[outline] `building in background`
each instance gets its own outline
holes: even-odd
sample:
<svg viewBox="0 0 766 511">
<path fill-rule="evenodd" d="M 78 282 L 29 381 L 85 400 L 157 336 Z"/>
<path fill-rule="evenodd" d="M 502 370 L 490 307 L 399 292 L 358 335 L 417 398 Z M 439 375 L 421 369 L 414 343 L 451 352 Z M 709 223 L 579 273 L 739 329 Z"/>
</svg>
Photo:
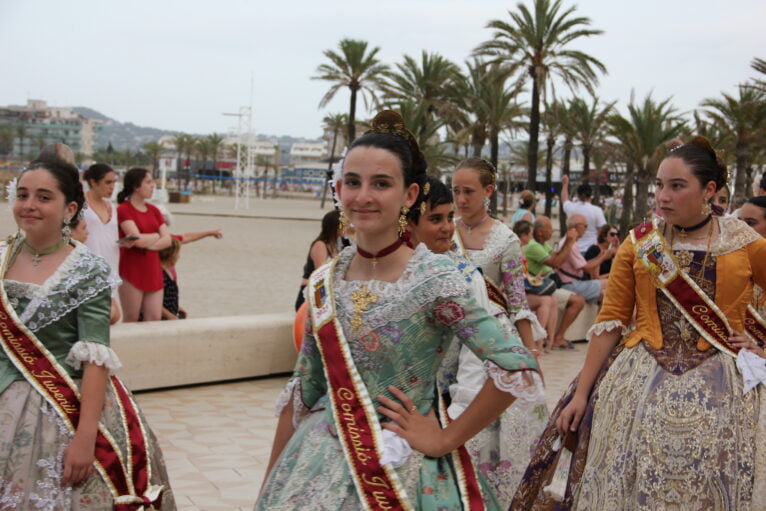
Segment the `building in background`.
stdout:
<svg viewBox="0 0 766 511">
<path fill-rule="evenodd" d="M 43 100 L 28 100 L 26 105 L 22 106 L 13 105 L 0 108 L 0 129 L 12 135 L 11 154 L 23 157 L 37 152 L 46 145 L 54 143 L 63 143 L 69 146 L 75 154 L 79 154 L 84 161 L 93 156 L 95 134 L 100 121 L 84 117 L 75 112 L 69 107 L 51 107 Z"/>
</svg>

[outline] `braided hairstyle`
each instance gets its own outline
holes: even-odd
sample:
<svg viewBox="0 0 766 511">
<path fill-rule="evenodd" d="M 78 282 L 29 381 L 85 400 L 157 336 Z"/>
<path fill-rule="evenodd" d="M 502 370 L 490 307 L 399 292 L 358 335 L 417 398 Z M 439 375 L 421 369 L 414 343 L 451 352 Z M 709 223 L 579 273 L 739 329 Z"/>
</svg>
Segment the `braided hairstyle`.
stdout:
<svg viewBox="0 0 766 511">
<path fill-rule="evenodd" d="M 399 160 L 403 174 L 405 189 L 413 183 L 418 184 L 419 188 L 418 197 L 410 208 L 411 211 L 419 208 L 425 196 L 424 190 L 427 179 L 427 163 L 414 136 L 405 128 L 404 121 L 400 114 L 391 110 L 384 110 L 377 114 L 372 122 L 372 128 L 353 141 L 349 147 L 349 151 L 357 147 L 371 147 L 385 150 L 391 153 Z"/>
<path fill-rule="evenodd" d="M 477 171 L 479 175 L 479 181 L 482 187 L 486 187 L 490 185 L 496 186 L 496 180 L 497 170 L 491 163 L 484 159 L 473 157 L 469 157 L 460 162 L 455 169 L 455 172 L 464 168 L 471 169 Z"/>
<path fill-rule="evenodd" d="M 692 140 L 685 144 L 673 148 L 664 158 L 679 158 L 690 167 L 693 174 L 698 180 L 703 189 L 711 180 L 716 184 L 716 191 L 727 185 L 728 174 L 726 165 L 724 161 L 721 153 L 716 151 L 709 140 L 703 136 L 695 136 Z"/>
<path fill-rule="evenodd" d="M 55 178 L 59 189 L 64 195 L 66 205 L 74 201 L 77 205 L 77 209 L 72 220 L 80 218 L 84 208 L 85 200 L 83 188 L 79 178 L 79 171 L 75 165 L 52 155 L 51 157 L 41 157 L 31 162 L 19 177 L 19 182 L 24 173 L 34 170 L 43 169 L 47 171 Z"/>
</svg>

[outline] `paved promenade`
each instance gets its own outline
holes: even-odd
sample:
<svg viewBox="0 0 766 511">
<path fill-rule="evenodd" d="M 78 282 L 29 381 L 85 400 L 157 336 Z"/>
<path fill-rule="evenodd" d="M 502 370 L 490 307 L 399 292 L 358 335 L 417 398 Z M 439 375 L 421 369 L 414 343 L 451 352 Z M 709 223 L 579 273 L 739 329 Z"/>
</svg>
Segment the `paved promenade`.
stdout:
<svg viewBox="0 0 766 511">
<path fill-rule="evenodd" d="M 277 420 L 274 416 L 274 404 L 288 377 L 277 377 L 231 383 L 138 394 L 138 400 L 162 446 L 176 497 L 180 509 L 213 511 L 251 510 L 258 494 L 267 464 Z M 543 365 L 549 409 L 553 408 L 561 395 L 580 369 L 586 350 L 586 344 L 576 344 L 576 350 L 557 351 L 543 358 Z"/>
</svg>

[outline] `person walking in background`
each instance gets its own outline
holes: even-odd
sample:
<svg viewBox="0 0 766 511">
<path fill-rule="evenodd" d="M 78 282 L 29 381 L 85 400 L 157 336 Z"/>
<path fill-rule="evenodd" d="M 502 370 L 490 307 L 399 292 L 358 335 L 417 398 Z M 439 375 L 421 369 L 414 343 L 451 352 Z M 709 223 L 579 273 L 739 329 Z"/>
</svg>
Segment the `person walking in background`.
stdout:
<svg viewBox="0 0 766 511">
<path fill-rule="evenodd" d="M 336 209 L 325 214 L 322 220 L 320 232 L 318 236 L 312 243 L 303 270 L 303 274 L 300 288 L 295 305 L 296 312 L 305 301 L 304 290 L 311 274 L 314 270 L 338 254 L 338 241 L 342 234 L 340 222 L 340 212 Z"/>
<path fill-rule="evenodd" d="M 588 272 L 592 279 L 604 279 L 608 278 L 613 258 L 620 243 L 618 228 L 611 224 L 606 224 L 598 230 L 597 243 L 588 248 L 584 256 L 586 261 L 591 261 L 601 256 L 601 265 L 589 267 Z"/>
<path fill-rule="evenodd" d="M 534 215 L 536 201 L 534 192 L 530 190 L 525 190 L 521 192 L 519 199 L 519 208 L 514 213 L 511 218 L 510 225 L 513 226 L 519 221 L 524 220 L 530 223 L 533 223 L 535 219 L 535 213 Z"/>
<path fill-rule="evenodd" d="M 109 308 L 111 287 L 118 284 L 106 261 L 70 237 L 73 221 L 80 217 L 85 199 L 76 168 L 58 158 L 32 162 L 21 174 L 11 209 L 20 232 L 0 244 L 0 310 L 4 325 L 0 332 L 0 509 L 102 510 L 148 506 L 168 511 L 176 509 L 159 445 L 128 390 L 111 374 L 121 368 L 119 358 L 109 345 Z"/>
<path fill-rule="evenodd" d="M 564 212 L 568 216 L 576 214 L 580 214 L 584 216 L 587 227 L 584 233 L 577 241 L 577 246 L 580 253 L 584 254 L 590 246 L 596 243 L 598 229 L 602 226 L 607 223 L 603 210 L 599 207 L 591 204 L 592 187 L 586 183 L 580 185 L 577 189 L 577 196 L 578 200 L 574 201 L 569 199 L 569 186 L 570 180 L 567 174 L 562 177 L 562 190 L 561 194 L 562 198 Z"/>
<path fill-rule="evenodd" d="M 123 188 L 118 195 L 118 217 L 120 238 L 134 243 L 130 246 L 125 246 L 120 248 L 120 277 L 124 280 L 119 291 L 125 322 L 136 322 L 141 315 L 144 321 L 155 321 L 161 319 L 163 296 L 163 280 L 158 251 L 168 247 L 171 242 L 171 237 L 160 210 L 146 201 L 153 196 L 154 184 L 150 173 L 145 168 L 131 168 L 125 175 Z"/>
<path fill-rule="evenodd" d="M 529 273 L 534 276 L 558 279 L 553 269 L 559 267 L 565 262 L 571 250 L 576 250 L 577 231 L 573 228 L 568 229 L 565 239 L 559 249 L 555 251 L 548 243 L 553 234 L 553 229 L 550 219 L 544 216 L 538 216 L 533 226 L 533 237 L 524 248 L 524 255 L 526 259 Z M 564 309 L 559 325 L 552 342 L 551 347 L 573 349 L 573 344 L 564 337 L 566 331 L 583 308 L 585 301 L 583 297 L 571 291 L 559 288 L 553 294 L 559 306 Z"/>
</svg>

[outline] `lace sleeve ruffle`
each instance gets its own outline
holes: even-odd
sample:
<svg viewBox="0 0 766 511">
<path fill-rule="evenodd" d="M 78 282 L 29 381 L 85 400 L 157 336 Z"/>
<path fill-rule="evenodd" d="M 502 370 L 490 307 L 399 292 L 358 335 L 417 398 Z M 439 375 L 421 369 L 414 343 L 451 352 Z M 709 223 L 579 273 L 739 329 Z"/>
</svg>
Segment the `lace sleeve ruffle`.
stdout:
<svg viewBox="0 0 766 511">
<path fill-rule="evenodd" d="M 85 341 L 78 341 L 71 348 L 65 360 L 67 364 L 76 370 L 80 370 L 83 363 L 90 363 L 107 368 L 111 374 L 117 372 L 122 366 L 118 356 L 110 347 L 100 343 Z"/>
<path fill-rule="evenodd" d="M 528 320 L 530 324 L 532 330 L 533 340 L 541 340 L 547 338 L 547 333 L 540 323 L 535 313 L 528 309 L 523 309 L 516 312 L 515 317 L 515 321 L 524 320 Z"/>
<path fill-rule="evenodd" d="M 586 340 L 589 341 L 591 340 L 593 336 L 602 334 L 604 332 L 619 328 L 621 332 L 621 335 L 625 335 L 628 331 L 628 327 L 623 324 L 621 320 L 609 320 L 593 324 L 586 334 Z"/>
<path fill-rule="evenodd" d="M 486 360 L 483 364 L 485 372 L 499 390 L 510 393 L 520 401 L 532 404 L 546 404 L 544 385 L 541 377 L 538 372 L 529 370 L 521 371 L 509 371 L 499 366 L 490 360 Z"/>
<path fill-rule="evenodd" d="M 293 427 L 296 428 L 309 412 L 309 410 L 303 403 L 301 392 L 301 379 L 298 377 L 293 377 L 288 382 L 286 386 L 277 398 L 276 405 L 276 416 L 279 417 L 287 404 L 292 400 L 293 409 L 292 422 Z"/>
</svg>

